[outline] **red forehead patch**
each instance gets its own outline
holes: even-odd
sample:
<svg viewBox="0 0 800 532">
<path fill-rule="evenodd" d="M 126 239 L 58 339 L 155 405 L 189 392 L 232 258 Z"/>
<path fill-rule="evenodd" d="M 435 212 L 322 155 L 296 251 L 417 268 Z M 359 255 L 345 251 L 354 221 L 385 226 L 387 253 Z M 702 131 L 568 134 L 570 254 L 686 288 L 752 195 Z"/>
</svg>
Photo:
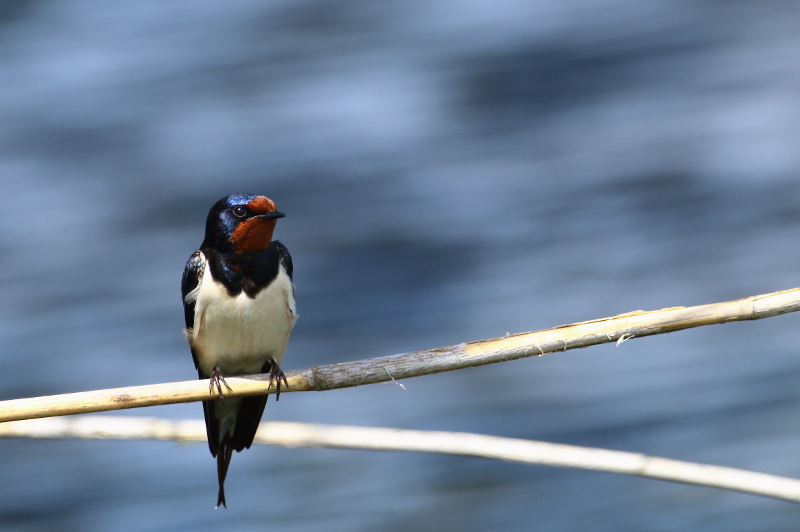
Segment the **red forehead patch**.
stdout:
<svg viewBox="0 0 800 532">
<path fill-rule="evenodd" d="M 264 196 L 258 196 L 246 204 L 252 211 L 258 214 L 264 214 L 268 212 L 277 210 L 276 204 L 270 199 Z"/>
</svg>

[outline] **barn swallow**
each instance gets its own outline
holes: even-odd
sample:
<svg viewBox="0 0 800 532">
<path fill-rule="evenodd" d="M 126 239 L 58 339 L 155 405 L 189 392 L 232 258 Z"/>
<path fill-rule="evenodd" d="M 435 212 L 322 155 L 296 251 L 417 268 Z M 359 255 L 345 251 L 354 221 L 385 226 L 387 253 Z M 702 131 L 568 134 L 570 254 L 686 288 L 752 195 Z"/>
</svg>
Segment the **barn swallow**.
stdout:
<svg viewBox="0 0 800 532">
<path fill-rule="evenodd" d="M 224 389 L 230 389 L 224 377 L 260 373 L 270 373 L 270 386 L 275 382 L 278 400 L 282 380 L 286 384 L 286 378 L 280 367 L 297 314 L 294 297 L 292 258 L 282 242 L 271 240 L 278 219 L 284 217 L 271 199 L 260 195 L 233 194 L 219 200 L 210 210 L 206 222 L 205 237 L 199 249 L 192 254 L 186 265 L 182 279 L 182 292 L 186 327 L 185 332 L 200 379 L 210 379 L 210 392 L 216 389 L 217 398 L 203 402 L 209 448 L 217 463 L 219 488 L 217 506 L 226 506 L 224 483 L 233 451 L 239 452 L 251 446 L 269 395 L 224 399 Z"/>
</svg>

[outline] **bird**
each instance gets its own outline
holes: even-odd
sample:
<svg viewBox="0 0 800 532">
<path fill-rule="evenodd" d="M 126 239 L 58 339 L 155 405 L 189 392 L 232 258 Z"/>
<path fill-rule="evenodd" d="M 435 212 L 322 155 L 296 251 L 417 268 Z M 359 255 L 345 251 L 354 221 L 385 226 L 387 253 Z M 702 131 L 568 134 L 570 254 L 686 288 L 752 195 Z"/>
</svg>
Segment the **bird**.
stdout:
<svg viewBox="0 0 800 532">
<path fill-rule="evenodd" d="M 199 249 L 192 254 L 184 269 L 181 286 L 186 327 L 184 331 L 199 379 L 210 379 L 209 392 L 213 395 L 216 388 L 216 398 L 202 401 L 210 453 L 216 458 L 219 488 L 216 508 L 227 507 L 224 484 L 233 451 L 239 452 L 251 446 L 269 395 L 225 398 L 223 388 L 231 390 L 224 377 L 261 373 L 270 373 L 269 387 L 276 383 L 276 400 L 280 397 L 281 382 L 288 386 L 285 374 L 280 368 L 297 315 L 294 294 L 292 257 L 280 241 L 272 240 L 277 220 L 286 216 L 278 211 L 274 201 L 262 195 L 232 194 L 217 201 L 207 215 L 204 239 Z"/>
</svg>

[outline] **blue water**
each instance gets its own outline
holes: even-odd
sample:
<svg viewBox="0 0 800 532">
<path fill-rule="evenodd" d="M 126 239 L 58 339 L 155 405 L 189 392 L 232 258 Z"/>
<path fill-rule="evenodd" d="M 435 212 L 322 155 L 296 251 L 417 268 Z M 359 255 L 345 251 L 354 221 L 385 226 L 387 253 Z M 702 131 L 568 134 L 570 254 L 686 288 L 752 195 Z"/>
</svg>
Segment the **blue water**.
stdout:
<svg viewBox="0 0 800 532">
<path fill-rule="evenodd" d="M 200 245 L 206 209 L 231 192 L 266 193 L 286 214 L 275 233 L 292 251 L 300 317 L 285 360 L 285 369 L 372 357 L 533 330 L 635 310 L 713 302 L 800 286 L 800 32 L 800 4 L 777 2 L 574 1 L 348 2 L 8 0 L 0 7 L 0 397 L 12 398 L 195 378 L 183 337 L 179 283 L 184 261 Z M 740 494 L 611 475 L 442 456 L 258 447 L 234 457 L 227 483 L 229 510 L 212 510 L 216 495 L 215 465 L 206 447 L 156 442 L 2 441 L 0 445 L 0 525 L 7 530 L 171 531 L 194 530 L 475 530 L 712 531 L 797 530 L 800 507 Z M 268 419 L 478 432 L 624 450 L 800 477 L 800 334 L 797 315 L 724 325 L 417 379 L 342 391 L 286 395 L 266 408 Z M 201 418 L 199 404 L 129 411 L 121 414 Z"/>
</svg>

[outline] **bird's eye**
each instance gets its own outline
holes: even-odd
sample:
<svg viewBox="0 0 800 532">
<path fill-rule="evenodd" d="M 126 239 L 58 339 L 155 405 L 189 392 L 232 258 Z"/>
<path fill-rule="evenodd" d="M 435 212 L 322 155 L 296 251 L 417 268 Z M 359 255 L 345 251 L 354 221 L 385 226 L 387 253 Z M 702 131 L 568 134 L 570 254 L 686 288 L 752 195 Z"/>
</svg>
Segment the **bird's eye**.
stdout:
<svg viewBox="0 0 800 532">
<path fill-rule="evenodd" d="M 233 207 L 232 212 L 236 217 L 243 218 L 247 213 L 247 209 L 243 206 L 240 205 L 238 206 Z"/>
</svg>

